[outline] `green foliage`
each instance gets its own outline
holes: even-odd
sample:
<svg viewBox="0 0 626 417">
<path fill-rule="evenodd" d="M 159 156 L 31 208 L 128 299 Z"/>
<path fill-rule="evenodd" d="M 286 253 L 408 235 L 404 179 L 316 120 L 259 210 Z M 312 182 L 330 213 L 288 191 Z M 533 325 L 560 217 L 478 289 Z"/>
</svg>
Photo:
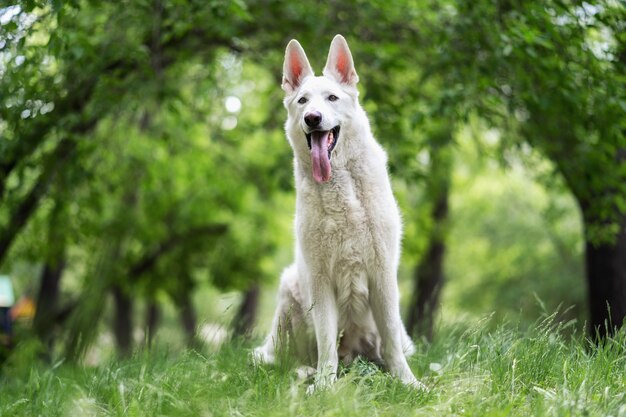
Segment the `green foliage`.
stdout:
<svg viewBox="0 0 626 417">
<path fill-rule="evenodd" d="M 0 259 L 3 269 L 18 271 L 20 280 L 34 282 L 32 265 L 66 256 L 63 300 L 79 305 L 69 340 L 84 340 L 106 306 L 105 297 L 92 301 L 115 284 L 134 296 L 147 299 L 175 298 L 204 284 L 224 290 L 243 290 L 252 283 L 274 281 L 291 256 L 293 199 L 291 152 L 284 138 L 282 99 L 279 83 L 284 47 L 292 36 L 301 40 L 319 74 L 333 33 L 343 33 L 349 40 L 361 79 L 360 94 L 377 137 L 388 151 L 391 175 L 406 220 L 402 277 L 403 282 L 420 259 L 431 235 L 450 235 L 451 259 L 447 267 L 454 303 L 464 310 L 524 311 L 532 318 L 533 291 L 550 306 L 580 304 L 581 237 L 575 208 L 564 192 L 572 193 L 581 210 L 585 237 L 593 243 L 610 242 L 626 210 L 624 157 L 626 122 L 624 7 L 622 3 L 448 1 L 355 1 L 326 3 L 270 1 L 134 1 L 121 4 L 82 0 L 49 2 L 25 0 L 1 10 L 0 47 Z M 452 173 L 468 169 L 480 179 L 454 179 L 452 229 L 433 224 L 430 203 Z M 486 167 L 467 167 L 467 160 L 503 162 L 511 168 L 511 154 L 528 165 L 543 187 Z M 481 138 L 497 132 L 497 145 L 489 149 L 467 150 L 454 134 L 469 126 Z M 547 169 L 526 152 L 529 145 L 552 162 Z M 68 247 L 59 252 L 57 241 Z"/>
<path fill-rule="evenodd" d="M 448 244 L 447 276 L 452 277 L 444 289 L 443 305 L 446 313 L 453 315 L 472 313 L 479 316 L 493 312 L 499 317 L 505 317 L 525 325 L 533 322 L 541 311 L 565 310 L 561 319 L 572 318 L 585 322 L 583 265 L 582 260 L 583 240 L 580 232 L 581 218 L 572 197 L 554 188 L 547 190 L 533 176 L 521 159 L 510 159 L 510 169 L 492 163 L 480 163 L 476 159 L 475 146 L 465 138 L 461 139 L 457 154 L 457 168 L 454 178 L 451 206 L 451 223 Z M 536 155 L 525 155 L 525 160 L 538 159 L 537 164 L 549 167 L 549 163 Z M 541 168 L 535 166 L 535 172 Z"/>
<path fill-rule="evenodd" d="M 459 113 L 475 112 L 503 131 L 507 145 L 528 142 L 552 160 L 582 208 L 588 238 L 596 244 L 611 242 L 625 213 L 623 201 L 626 195 L 623 151 L 626 147 L 622 102 L 625 95 L 623 27 L 624 5 L 620 2 L 604 1 L 592 3 L 556 2 L 460 2 L 451 6 L 455 14 L 444 19 L 449 23 L 441 34 L 441 48 L 447 52 L 433 62 L 433 73 L 447 81 L 453 101 L 461 102 Z"/>
<path fill-rule="evenodd" d="M 275 79 L 253 61 L 244 62 L 238 55 L 242 48 L 235 36 L 250 21 L 246 4 L 234 2 L 131 2 L 120 14 L 118 5 L 87 2 L 43 4 L 22 3 L 13 7 L 12 25 L 3 25 L 3 56 L 0 115 L 3 150 L 0 154 L 0 240 L 0 259 L 10 269 L 22 261 L 44 262 L 53 243 L 50 226 L 52 207 L 63 206 L 53 220 L 68 246 L 68 275 L 78 290 L 69 295 L 78 306 L 69 327 L 68 347 L 71 357 L 79 356 L 95 336 L 93 324 L 106 306 L 103 294 L 113 285 L 121 286 L 125 292 L 153 299 L 164 293 L 177 299 L 200 283 L 210 282 L 221 289 L 240 289 L 278 275 L 279 267 L 266 261 L 286 233 L 269 233 L 276 223 L 274 217 L 285 212 L 283 194 L 291 188 L 289 151 L 278 127 L 275 109 L 281 101 L 270 100 L 267 91 Z M 243 102 L 241 108 L 225 108 L 225 100 Z M 278 165 L 284 168 L 275 174 L 272 168 Z"/>
</svg>

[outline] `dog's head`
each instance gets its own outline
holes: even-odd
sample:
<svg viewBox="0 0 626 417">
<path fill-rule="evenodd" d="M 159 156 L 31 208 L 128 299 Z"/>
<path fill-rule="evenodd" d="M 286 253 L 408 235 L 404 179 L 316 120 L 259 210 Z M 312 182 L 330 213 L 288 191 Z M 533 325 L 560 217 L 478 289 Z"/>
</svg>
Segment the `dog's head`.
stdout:
<svg viewBox="0 0 626 417">
<path fill-rule="evenodd" d="M 313 179 L 318 183 L 324 183 L 331 179 L 331 159 L 336 150 L 341 148 L 342 130 L 347 128 L 352 119 L 357 107 L 358 93 L 356 86 L 358 79 L 354 66 L 352 56 L 346 41 L 340 34 L 332 40 L 323 76 L 315 77 L 303 48 L 296 40 L 291 40 L 286 48 L 283 72 L 282 87 L 286 94 L 284 102 L 289 114 L 287 125 L 287 133 L 295 152 L 304 158 L 308 152 L 310 159 Z"/>
</svg>

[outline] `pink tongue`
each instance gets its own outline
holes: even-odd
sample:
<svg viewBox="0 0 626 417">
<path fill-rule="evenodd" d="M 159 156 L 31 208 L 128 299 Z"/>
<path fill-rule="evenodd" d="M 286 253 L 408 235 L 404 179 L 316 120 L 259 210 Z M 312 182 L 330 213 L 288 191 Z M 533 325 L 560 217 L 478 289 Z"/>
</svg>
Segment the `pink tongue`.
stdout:
<svg viewBox="0 0 626 417">
<path fill-rule="evenodd" d="M 314 180 L 320 184 L 328 181 L 331 176 L 331 167 L 328 155 L 328 136 L 330 131 L 321 132 L 319 131 L 315 131 L 311 133 L 311 152 L 312 172 Z"/>
</svg>

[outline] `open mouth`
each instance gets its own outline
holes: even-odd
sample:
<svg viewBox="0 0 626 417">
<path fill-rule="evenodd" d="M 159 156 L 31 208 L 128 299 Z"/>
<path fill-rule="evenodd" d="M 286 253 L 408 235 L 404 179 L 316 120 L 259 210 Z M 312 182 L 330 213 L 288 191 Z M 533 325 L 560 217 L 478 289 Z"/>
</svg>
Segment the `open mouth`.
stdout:
<svg viewBox="0 0 626 417">
<path fill-rule="evenodd" d="M 309 150 L 312 150 L 311 141 L 313 135 L 318 136 L 316 135 L 326 136 L 319 138 L 327 140 L 325 144 L 328 151 L 328 159 L 330 160 L 332 155 L 331 154 L 336 145 L 339 136 L 340 126 L 337 126 L 328 131 L 313 131 L 309 133 L 305 133 Z"/>
<path fill-rule="evenodd" d="M 333 150 L 337 143 L 339 135 L 340 127 L 337 126 L 327 131 L 316 130 L 309 133 L 305 133 L 310 151 L 313 178 L 317 183 L 321 184 L 330 180 L 332 171 L 330 161 Z"/>
</svg>

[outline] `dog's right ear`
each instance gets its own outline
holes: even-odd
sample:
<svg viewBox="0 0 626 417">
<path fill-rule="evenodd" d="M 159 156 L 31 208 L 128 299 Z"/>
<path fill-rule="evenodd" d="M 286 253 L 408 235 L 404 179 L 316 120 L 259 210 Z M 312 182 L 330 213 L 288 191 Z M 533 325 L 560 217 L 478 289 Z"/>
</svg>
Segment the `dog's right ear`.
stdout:
<svg viewBox="0 0 626 417">
<path fill-rule="evenodd" d="M 288 43 L 285 53 L 285 57 L 283 69 L 282 89 L 288 94 L 293 93 L 307 76 L 313 76 L 313 71 L 304 51 L 299 42 L 294 39 Z"/>
</svg>

